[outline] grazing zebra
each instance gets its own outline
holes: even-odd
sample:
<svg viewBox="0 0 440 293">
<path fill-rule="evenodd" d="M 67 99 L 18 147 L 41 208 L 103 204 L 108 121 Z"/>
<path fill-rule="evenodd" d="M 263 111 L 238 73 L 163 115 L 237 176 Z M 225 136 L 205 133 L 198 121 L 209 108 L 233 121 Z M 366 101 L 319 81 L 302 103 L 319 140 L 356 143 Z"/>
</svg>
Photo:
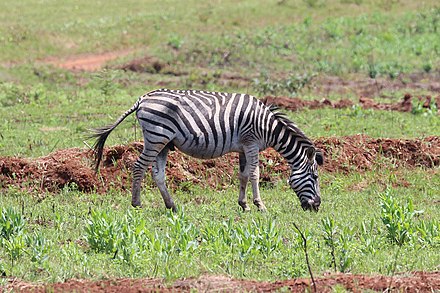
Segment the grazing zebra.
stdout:
<svg viewBox="0 0 440 293">
<path fill-rule="evenodd" d="M 103 153 L 103 147 L 108 136 L 127 116 L 136 111 L 136 115 L 142 129 L 144 140 L 144 149 L 134 164 L 132 188 L 132 205 L 136 207 L 141 206 L 140 195 L 141 182 L 147 169 L 152 166 L 152 176 L 159 189 L 167 208 L 175 210 L 175 205 L 165 185 L 165 169 L 168 152 L 176 147 L 183 152 L 194 157 L 205 159 L 216 158 L 230 152 L 239 152 L 239 179 L 240 183 L 238 203 L 245 211 L 250 210 L 246 198 L 246 187 L 249 179 L 252 187 L 253 201 L 260 211 L 266 209 L 260 197 L 259 188 L 259 152 L 269 147 L 274 148 L 286 159 L 292 170 L 288 182 L 299 198 L 303 209 L 318 211 L 321 202 L 317 166 L 323 164 L 323 154 L 316 150 L 313 144 L 297 126 L 289 120 L 274 107 L 269 107 L 254 97 L 246 94 L 237 94 L 191 90 L 178 90 L 160 89 L 145 94 L 113 124 L 93 130 L 92 137 L 97 138 L 94 147 L 96 170 L 98 170 Z"/>
</svg>

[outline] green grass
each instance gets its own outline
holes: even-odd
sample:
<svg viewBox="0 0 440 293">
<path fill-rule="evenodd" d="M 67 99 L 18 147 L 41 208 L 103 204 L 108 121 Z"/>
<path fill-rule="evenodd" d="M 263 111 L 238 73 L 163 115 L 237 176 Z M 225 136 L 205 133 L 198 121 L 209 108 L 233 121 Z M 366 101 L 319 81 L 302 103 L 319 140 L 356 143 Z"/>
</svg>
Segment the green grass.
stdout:
<svg viewBox="0 0 440 293">
<path fill-rule="evenodd" d="M 87 129 L 111 123 L 135 102 L 137 96 L 164 85 L 174 88 L 195 88 L 257 94 L 273 87 L 275 94 L 307 94 L 306 99 L 323 99 L 307 89 L 307 78 L 315 75 L 336 75 L 346 80 L 372 78 L 396 79 L 405 74 L 425 72 L 435 77 L 440 67 L 439 38 L 440 8 L 435 0 L 423 1 L 351 0 L 233 1 L 203 3 L 199 1 L 131 1 L 104 3 L 83 0 L 66 2 L 26 0 L 0 2 L 0 156 L 40 157 L 59 149 L 84 146 Z M 376 166 L 371 172 L 344 174 L 320 173 L 323 198 L 322 210 L 316 214 L 303 212 L 293 192 L 282 182 L 261 189 L 269 213 L 242 213 L 237 204 L 238 183 L 219 191 L 207 190 L 191 185 L 176 191 L 174 198 L 182 210 L 175 216 L 166 211 L 157 189 L 144 188 L 142 195 L 145 209 L 135 210 L 129 206 L 129 192 L 110 190 L 104 195 L 79 193 L 73 185 L 57 193 L 30 194 L 10 187 L 0 190 L 0 210 L 5 215 L 0 222 L 0 273 L 31 281 L 50 282 L 74 278 L 148 277 L 183 278 L 205 274 L 222 274 L 240 278 L 270 280 L 284 279 L 308 275 L 298 235 L 291 222 L 297 223 L 309 238 L 309 249 L 313 271 L 319 275 L 333 270 L 328 233 L 323 224 L 333 223 L 337 270 L 346 272 L 391 274 L 395 253 L 399 251 L 396 271 L 438 270 L 440 182 L 437 169 L 392 169 Z M 289 112 L 288 116 L 310 137 L 354 135 L 361 133 L 374 137 L 417 138 L 440 134 L 440 117 L 434 113 L 406 113 L 366 110 L 356 107 L 340 110 L 326 109 Z M 103 52 L 134 48 L 133 56 L 111 62 L 114 68 L 136 56 L 154 56 L 166 65 L 166 70 L 154 74 L 106 70 L 91 73 L 64 71 L 43 63 L 44 58 Z M 125 144 L 141 137 L 133 115 L 125 121 L 109 138 L 107 145 Z M 394 102 L 408 92 L 414 96 L 436 93 L 425 90 L 408 88 L 386 94 Z M 244 84 L 220 78 L 223 73 L 247 78 Z M 383 202 L 392 197 L 391 209 L 383 212 Z M 331 100 L 342 98 L 339 93 L 329 93 Z M 392 235 L 402 235 L 402 242 L 394 241 Z M 15 219 L 15 230 L 6 222 Z"/>
<path fill-rule="evenodd" d="M 0 62 L 20 66 L 51 56 L 63 56 L 87 52 L 91 53 L 128 48 L 140 48 L 136 55 L 152 55 L 169 63 L 174 71 L 188 71 L 197 75 L 200 69 L 217 72 L 233 72 L 249 78 L 261 78 L 260 73 L 278 77 L 291 73 L 315 73 L 335 75 L 355 73 L 373 77 L 384 76 L 395 78 L 404 72 L 423 71 L 429 72 L 438 70 L 440 62 L 438 30 L 440 11 L 435 1 L 426 1 L 422 4 L 415 4 L 411 1 L 361 1 L 358 5 L 341 1 L 269 1 L 262 3 L 258 1 L 246 1 L 239 4 L 232 1 L 223 1 L 219 4 L 206 4 L 193 1 L 162 3 L 151 1 L 125 1 L 118 10 L 118 3 L 106 5 L 88 1 L 67 2 L 61 6 L 54 1 L 41 2 L 33 0 L 17 2 L 7 1 L 0 5 L 0 57 Z"/>
<path fill-rule="evenodd" d="M 226 31 L 246 30 L 265 27 L 280 23 L 295 23 L 303 20 L 304 16 L 321 21 L 328 17 L 328 10 L 332 9 L 332 15 L 338 17 L 380 12 L 391 15 L 428 8 L 434 5 L 437 1 L 425 1 L 422 5 L 408 0 L 393 4 L 388 1 L 363 1 L 356 5 L 335 0 L 327 1 L 321 5 L 310 5 L 305 1 L 269 1 L 262 3 L 258 1 L 245 1 L 238 4 L 233 1 L 224 1 L 217 3 L 202 3 L 194 0 L 182 2 L 176 1 L 159 2 L 134 0 L 130 1 L 107 3 L 84 1 L 67 1 L 62 5 L 53 0 L 43 2 L 34 0 L 17 1 L 3 1 L 0 5 L 2 61 L 25 60 L 76 52 L 100 51 L 120 48 L 141 46 L 156 47 L 161 44 L 174 43 L 176 38 L 192 38 L 198 35 L 220 34 Z"/>
<path fill-rule="evenodd" d="M 46 155 L 55 150 L 72 147 L 85 147 L 84 141 L 91 145 L 93 141 L 87 140 L 88 129 L 112 123 L 127 109 L 132 106 L 137 96 L 144 92 L 139 91 L 136 95 L 132 95 L 126 90 L 111 86 L 99 79 L 83 89 L 68 90 L 64 89 L 50 90 L 43 84 L 38 84 L 32 87 L 23 87 L 8 83 L 0 86 L 0 102 L 3 106 L 0 110 L 0 156 L 31 156 L 36 157 Z M 359 134 L 364 134 L 374 137 L 417 138 L 433 135 L 440 135 L 440 117 L 436 115 L 428 115 L 383 111 L 363 110 L 357 107 L 339 110 L 331 109 L 309 110 L 305 109 L 287 114 L 311 138 L 330 136 L 341 136 Z M 140 138 L 141 133 L 133 114 L 110 136 L 108 145 L 117 144 L 124 144 Z"/>
<path fill-rule="evenodd" d="M 319 275 L 332 270 L 330 250 L 325 241 L 325 229 L 322 223 L 323 219 L 332 219 L 335 227 L 334 241 L 337 264 L 336 270 L 355 273 L 373 273 L 390 274 L 395 252 L 399 246 L 389 240 L 386 226 L 382 222 L 380 195 L 389 193 L 400 207 L 412 198 L 415 210 L 425 210 L 410 222 L 409 240 L 403 243 L 399 254 L 397 271 L 435 270 L 440 260 L 437 250 L 440 244 L 439 207 L 434 203 L 439 201 L 440 180 L 435 174 L 426 174 L 425 170 L 399 171 L 410 182 L 410 187 L 400 186 L 387 191 L 385 187 L 395 185 L 395 172 L 385 169 L 360 175 L 322 174 L 322 189 L 323 199 L 322 210 L 316 214 L 302 211 L 298 200 L 291 190 L 283 183 L 276 184 L 273 189 L 262 189 L 262 197 L 268 208 L 268 213 L 260 213 L 254 209 L 249 213 L 242 213 L 236 203 L 238 191 L 235 185 L 217 193 L 192 186 L 185 192 L 177 190 L 174 197 L 181 210 L 175 216 L 165 211 L 160 195 L 156 189 L 143 191 L 142 199 L 145 206 L 141 211 L 130 208 L 128 194 L 110 190 L 107 195 L 86 195 L 68 188 L 56 195 L 43 194 L 38 197 L 11 189 L 2 195 L 2 207 L 11 207 L 24 217 L 25 224 L 22 232 L 12 235 L 22 235 L 26 240 L 22 248 L 23 253 L 13 261 L 5 245 L 0 246 L 0 265 L 7 274 L 31 281 L 62 281 L 69 278 L 139 277 L 164 277 L 168 279 L 191 277 L 205 273 L 230 275 L 234 277 L 264 280 L 284 279 L 308 275 L 299 235 L 291 223 L 296 222 L 309 239 L 309 253 L 314 274 Z M 427 237 L 418 230 L 422 224 L 434 226 L 433 234 Z M 366 182 L 373 182 L 359 189 Z"/>
</svg>

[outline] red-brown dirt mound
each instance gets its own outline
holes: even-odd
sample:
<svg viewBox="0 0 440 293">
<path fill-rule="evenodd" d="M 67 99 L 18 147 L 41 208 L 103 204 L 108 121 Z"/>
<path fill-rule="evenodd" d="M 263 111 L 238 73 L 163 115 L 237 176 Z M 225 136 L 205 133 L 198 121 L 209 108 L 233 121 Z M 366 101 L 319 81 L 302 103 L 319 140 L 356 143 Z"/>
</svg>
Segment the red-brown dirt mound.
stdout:
<svg viewBox="0 0 440 293">
<path fill-rule="evenodd" d="M 110 188 L 123 189 L 129 189 L 130 183 L 130 168 L 142 149 L 142 143 L 136 142 L 126 146 L 117 146 L 105 149 L 103 162 L 98 175 L 92 169 L 91 151 L 75 148 L 56 151 L 47 156 L 35 159 L 4 157 L 0 158 L 0 188 L 6 188 L 11 185 L 24 190 L 56 192 L 68 185 L 74 184 L 80 191 L 87 192 L 95 191 L 104 192 Z M 317 139 L 315 143 L 317 147 L 323 150 L 325 162 L 321 169 L 330 172 L 341 172 L 345 173 L 369 170 L 376 166 L 380 167 L 382 163 L 390 167 L 421 167 L 432 168 L 440 165 L 440 137 L 433 136 L 422 139 L 404 140 L 377 138 L 373 138 L 363 135 L 357 135 L 338 138 L 334 137 Z M 234 154 L 228 154 L 221 159 L 211 160 L 196 160 L 177 151 L 170 153 L 167 170 L 168 182 L 172 188 L 178 187 L 183 188 L 189 183 L 218 188 L 224 188 L 237 181 L 237 174 L 238 156 Z M 288 168 L 283 158 L 278 155 L 274 150 L 263 151 L 260 157 L 261 175 L 262 184 L 287 177 Z"/>
<path fill-rule="evenodd" d="M 202 292 L 272 292 L 278 290 L 286 289 L 292 292 L 305 292 L 310 289 L 310 279 L 302 278 L 281 281 L 269 282 L 263 282 L 248 280 L 237 280 L 222 276 L 202 276 L 195 279 L 193 278 L 176 281 L 170 285 L 166 285 L 162 279 L 118 279 L 97 281 L 83 280 L 69 280 L 63 283 L 59 283 L 42 285 L 36 285 L 18 281 L 12 282 L 7 286 L 7 289 L 12 289 L 22 292 L 191 292 L 195 290 Z M 333 287 L 339 285 L 353 292 L 360 292 L 366 290 L 371 290 L 383 292 L 390 288 L 399 292 L 435 292 L 440 289 L 440 272 L 414 272 L 414 273 L 392 277 L 386 276 L 374 276 L 343 274 L 338 274 L 315 279 L 317 292 L 333 292 Z"/>
<path fill-rule="evenodd" d="M 293 111 L 299 110 L 303 108 L 317 109 L 326 107 L 339 109 L 352 107 L 355 104 L 350 100 L 344 99 L 334 102 L 327 99 L 320 100 L 313 100 L 309 101 L 298 98 L 278 97 L 268 96 L 262 99 L 262 101 L 267 104 L 272 104 L 285 109 Z M 359 105 L 364 109 L 387 110 L 406 112 L 411 112 L 413 108 L 413 99 L 417 99 L 421 103 L 423 108 L 430 108 L 433 101 L 437 109 L 440 109 L 440 95 L 434 98 L 430 96 L 423 96 L 415 98 L 406 93 L 401 102 L 395 103 L 380 103 L 366 97 L 361 97 L 359 100 Z"/>
</svg>

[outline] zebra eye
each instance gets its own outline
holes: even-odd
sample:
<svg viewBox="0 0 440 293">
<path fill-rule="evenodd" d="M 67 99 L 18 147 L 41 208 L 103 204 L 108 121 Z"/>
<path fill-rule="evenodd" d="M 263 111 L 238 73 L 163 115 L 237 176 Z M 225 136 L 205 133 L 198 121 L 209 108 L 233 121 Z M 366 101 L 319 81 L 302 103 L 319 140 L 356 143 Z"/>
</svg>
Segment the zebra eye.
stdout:
<svg viewBox="0 0 440 293">
<path fill-rule="evenodd" d="M 312 174 L 312 177 L 314 180 L 318 179 L 318 175 L 316 174 Z"/>
</svg>

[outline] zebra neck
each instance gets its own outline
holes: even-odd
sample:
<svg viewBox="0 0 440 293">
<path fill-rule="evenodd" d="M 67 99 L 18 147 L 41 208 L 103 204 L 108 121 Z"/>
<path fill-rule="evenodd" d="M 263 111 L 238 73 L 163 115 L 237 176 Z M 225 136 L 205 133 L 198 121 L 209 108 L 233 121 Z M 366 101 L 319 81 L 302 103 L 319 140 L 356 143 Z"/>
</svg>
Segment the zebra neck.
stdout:
<svg viewBox="0 0 440 293">
<path fill-rule="evenodd" d="M 289 139 L 284 143 L 279 143 L 274 145 L 273 147 L 279 154 L 285 158 L 292 170 L 297 170 L 301 168 L 306 156 L 306 152 L 309 147 L 313 145 L 310 140 L 306 139 L 306 138 L 293 135 L 290 135 Z"/>
</svg>

